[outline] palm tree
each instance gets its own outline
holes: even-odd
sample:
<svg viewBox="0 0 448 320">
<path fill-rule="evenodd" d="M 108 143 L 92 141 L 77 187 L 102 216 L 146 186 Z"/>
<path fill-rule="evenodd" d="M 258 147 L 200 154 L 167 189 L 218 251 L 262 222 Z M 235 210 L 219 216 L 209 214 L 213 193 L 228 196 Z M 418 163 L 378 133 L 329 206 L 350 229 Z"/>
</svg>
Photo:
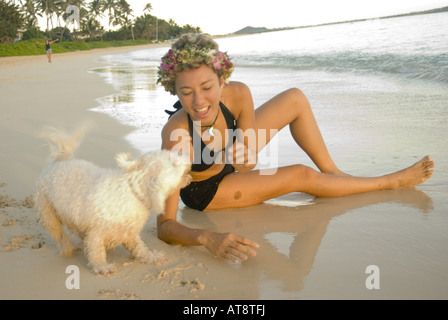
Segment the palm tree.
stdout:
<svg viewBox="0 0 448 320">
<path fill-rule="evenodd" d="M 66 0 L 66 2 L 76 6 L 78 11 L 78 12 L 76 13 L 80 15 L 77 17 L 78 26 L 79 28 L 81 27 L 80 24 L 83 17 L 87 17 L 86 16 L 88 13 L 87 8 L 86 10 L 85 0 Z M 71 20 L 75 29 L 75 20 Z"/>
<path fill-rule="evenodd" d="M 151 24 L 152 16 L 150 15 L 145 14 L 142 16 L 140 16 L 136 18 L 135 23 L 135 28 L 137 35 L 138 38 L 143 38 L 147 40 L 150 40 L 151 36 Z"/>
<path fill-rule="evenodd" d="M 124 24 L 125 17 L 122 11 L 121 12 L 119 8 L 117 8 L 114 10 L 113 21 L 112 19 L 112 24 L 114 27 L 117 26 L 123 26 Z"/>
<path fill-rule="evenodd" d="M 117 0 L 117 3 L 116 3 L 119 10 L 123 13 L 127 15 L 131 15 L 132 10 L 129 4 L 126 0 Z"/>
<path fill-rule="evenodd" d="M 153 10 L 152 5 L 149 3 L 147 3 L 144 8 L 143 11 L 148 11 L 148 14 Z"/>
<path fill-rule="evenodd" d="M 102 37 L 103 28 L 98 20 L 94 17 L 91 16 L 87 18 L 89 19 L 85 19 L 81 21 L 83 33 L 84 32 L 88 33 L 90 39 L 92 39 L 92 36 L 97 36 L 98 34 Z"/>
<path fill-rule="evenodd" d="M 131 27 L 131 32 L 133 40 L 135 40 L 133 29 L 133 25 L 132 20 L 129 19 L 129 16 L 133 16 L 132 14 L 132 10 L 129 4 L 126 0 L 118 0 L 118 6 L 121 13 L 122 19 L 122 20 L 120 24 L 126 27 Z"/>
<path fill-rule="evenodd" d="M 183 26 L 182 29 L 184 33 L 202 33 L 201 29 L 199 28 L 201 27 L 196 27 L 189 25 L 191 24 L 187 24 Z"/>
<path fill-rule="evenodd" d="M 58 26 L 59 24 L 59 18 L 61 15 L 64 22 L 65 22 L 62 28 L 61 36 L 60 37 L 62 43 L 63 39 L 63 35 L 69 23 L 73 24 L 73 30 L 75 30 L 75 21 L 79 22 L 78 23 L 78 27 L 80 27 L 81 20 L 81 16 L 83 17 L 87 15 L 86 9 L 84 7 L 84 0 L 66 0 L 64 1 L 60 0 L 55 1 L 55 11 L 58 18 Z M 76 10 L 74 10 L 67 12 L 68 6 L 76 6 Z M 77 14 L 79 16 L 73 16 Z"/>
<path fill-rule="evenodd" d="M 90 2 L 88 8 L 90 13 L 97 17 L 103 17 L 104 0 L 92 0 L 94 1 Z"/>
<path fill-rule="evenodd" d="M 102 18 L 104 14 L 103 15 L 103 10 L 105 10 L 105 1 L 103 0 L 93 0 L 89 5 L 89 12 L 95 17 Z M 101 41 L 103 40 L 102 37 L 103 33 L 101 32 L 104 30 L 100 23 L 94 18 L 93 17 L 93 22 L 90 17 L 86 23 L 87 27 L 85 27 L 85 29 L 92 30 L 96 31 L 100 33 Z M 89 30 L 89 36 L 90 38 L 92 34 Z"/>
<path fill-rule="evenodd" d="M 103 8 L 104 10 L 108 10 L 109 24 L 109 30 L 111 29 L 111 25 L 114 19 L 117 15 L 116 5 L 117 5 L 115 0 L 104 0 L 103 4 Z"/>
<path fill-rule="evenodd" d="M 46 27 L 46 31 L 49 32 L 49 27 L 50 21 L 53 29 L 53 24 L 52 17 L 54 13 L 55 9 L 55 1 L 53 0 L 39 0 L 38 3 L 38 10 L 44 14 L 46 15 L 47 26 Z M 51 34 L 50 32 L 50 39 L 52 39 Z"/>
<path fill-rule="evenodd" d="M 21 11 L 24 12 L 25 17 L 26 25 L 27 28 L 37 26 L 38 22 L 38 20 L 37 16 L 43 16 L 38 12 L 38 8 L 36 2 L 37 1 L 29 0 L 22 1 L 20 1 L 21 3 Z"/>
<path fill-rule="evenodd" d="M 149 3 L 147 3 L 144 8 L 143 11 L 148 11 L 148 14 L 153 10 L 152 5 Z M 158 43 L 158 19 L 159 18 L 155 17 L 156 36 L 156 40 Z"/>
<path fill-rule="evenodd" d="M 67 6 L 67 4 L 63 1 L 59 0 L 55 0 L 54 3 L 54 13 L 56 16 L 57 27 L 61 27 L 60 18 L 63 14 L 64 13 Z"/>
<path fill-rule="evenodd" d="M 175 38 L 179 36 L 182 32 L 182 28 L 172 19 L 171 18 L 168 22 L 168 38 Z"/>
</svg>

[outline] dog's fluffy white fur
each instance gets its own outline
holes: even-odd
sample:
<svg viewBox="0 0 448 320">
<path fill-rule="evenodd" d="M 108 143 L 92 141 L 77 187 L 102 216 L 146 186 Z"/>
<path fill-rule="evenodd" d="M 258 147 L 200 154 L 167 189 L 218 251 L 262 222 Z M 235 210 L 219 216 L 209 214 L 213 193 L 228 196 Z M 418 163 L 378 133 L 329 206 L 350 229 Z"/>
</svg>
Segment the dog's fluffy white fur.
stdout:
<svg viewBox="0 0 448 320">
<path fill-rule="evenodd" d="M 178 188 L 184 187 L 191 181 L 189 160 L 178 156 L 166 150 L 150 152 L 133 161 L 129 154 L 122 153 L 115 156 L 119 169 L 109 169 L 101 168 L 88 161 L 70 158 L 84 135 L 85 130 L 81 130 L 70 136 L 56 129 L 46 129 L 44 136 L 52 147 L 52 161 L 42 172 L 36 183 L 35 205 L 41 222 L 58 244 L 61 255 L 70 257 L 76 248 L 64 232 L 63 226 L 65 226 L 84 240 L 84 248 L 90 266 L 96 274 L 110 274 L 116 271 L 115 265 L 107 263 L 105 250 L 123 244 L 135 259 L 147 263 L 158 264 L 167 259 L 163 252 L 150 251 L 140 238 L 140 233 L 152 210 L 158 214 L 163 213 L 167 196 Z"/>
</svg>

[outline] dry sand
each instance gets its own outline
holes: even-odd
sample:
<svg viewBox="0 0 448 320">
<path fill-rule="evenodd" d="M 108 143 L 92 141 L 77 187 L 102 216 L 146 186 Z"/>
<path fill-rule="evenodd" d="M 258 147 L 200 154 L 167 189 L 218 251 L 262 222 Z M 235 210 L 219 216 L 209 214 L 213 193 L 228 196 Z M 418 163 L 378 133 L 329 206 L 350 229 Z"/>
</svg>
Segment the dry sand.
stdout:
<svg viewBox="0 0 448 320">
<path fill-rule="evenodd" d="M 413 252 L 401 247 L 398 252 L 404 256 L 403 264 L 389 270 L 397 255 L 385 238 L 384 244 L 375 237 L 375 228 L 383 230 L 390 224 L 374 225 L 380 221 L 392 221 L 396 227 L 404 216 L 409 216 L 407 208 L 411 208 L 416 220 L 423 219 L 433 206 L 432 199 L 418 189 L 367 194 L 337 199 L 317 199 L 304 195 L 287 196 L 252 208 L 199 213 L 180 206 L 179 220 L 186 225 L 241 234 L 261 244 L 257 257 L 235 265 L 214 257 L 203 247 L 186 247 L 169 245 L 156 238 L 155 216 L 151 216 L 141 235 L 149 247 L 165 250 L 170 259 L 167 264 L 155 266 L 133 263 L 122 246 L 110 251 L 108 258 L 120 267 L 116 275 L 103 277 L 92 274 L 81 250 L 69 259 L 58 255 L 56 245 L 47 232 L 38 222 L 31 200 L 34 182 L 46 163 L 49 149 L 38 137 L 39 130 L 46 125 L 56 125 L 70 130 L 87 118 L 97 124 L 83 142 L 76 156 L 106 167 L 114 167 L 114 153 L 126 151 L 138 154 L 123 137 L 134 129 L 124 125 L 106 115 L 87 110 L 97 106 L 95 99 L 113 93 L 113 89 L 96 74 L 87 71 L 102 64 L 94 59 L 106 54 L 129 51 L 137 48 L 116 48 L 65 54 L 53 54 L 53 63 L 48 63 L 45 56 L 0 58 L 0 291 L 0 299 L 266 299 L 333 298 L 371 299 L 382 298 L 422 298 L 420 289 L 412 292 L 401 277 L 406 276 L 405 264 L 414 262 L 408 258 Z M 424 292 L 426 298 L 447 298 L 446 287 L 439 284 L 447 258 L 432 262 L 431 277 L 416 282 L 416 286 L 429 281 L 429 290 Z M 380 265 L 385 274 L 383 291 L 365 289 L 366 267 L 372 263 Z M 72 272 L 68 266 L 79 267 L 80 289 L 70 289 Z M 437 237 L 431 249 L 437 251 L 443 244 Z M 352 220 L 337 220 L 343 214 Z M 328 231 L 330 220 L 337 226 Z M 397 228 L 396 236 L 406 231 Z M 343 231 L 354 227 L 358 227 L 349 233 Z M 355 209 L 359 209 L 356 215 L 349 215 Z M 393 218 L 388 214 L 392 209 L 395 213 Z M 400 240 L 392 239 L 398 247 Z M 379 249 L 382 255 L 374 255 Z M 298 201 L 304 205 L 297 207 Z"/>
</svg>

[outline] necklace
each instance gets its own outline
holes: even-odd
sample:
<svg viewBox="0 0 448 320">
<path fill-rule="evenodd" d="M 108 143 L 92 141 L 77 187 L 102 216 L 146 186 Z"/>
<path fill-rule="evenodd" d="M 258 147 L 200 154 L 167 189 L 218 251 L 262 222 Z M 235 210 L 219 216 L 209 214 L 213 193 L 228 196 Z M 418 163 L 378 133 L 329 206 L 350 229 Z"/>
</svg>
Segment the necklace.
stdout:
<svg viewBox="0 0 448 320">
<path fill-rule="evenodd" d="M 214 136 L 214 131 L 213 133 L 214 128 L 215 127 L 213 127 L 219 115 L 219 109 L 218 107 L 218 112 L 212 124 L 207 126 L 201 126 L 201 128 L 208 128 L 208 132 L 210 136 Z"/>
</svg>

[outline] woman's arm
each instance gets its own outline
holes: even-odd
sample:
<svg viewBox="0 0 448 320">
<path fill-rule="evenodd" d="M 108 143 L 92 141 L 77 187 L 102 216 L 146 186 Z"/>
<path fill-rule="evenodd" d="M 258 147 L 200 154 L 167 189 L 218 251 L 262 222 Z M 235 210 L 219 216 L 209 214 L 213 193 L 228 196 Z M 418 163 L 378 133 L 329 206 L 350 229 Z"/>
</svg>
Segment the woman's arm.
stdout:
<svg viewBox="0 0 448 320">
<path fill-rule="evenodd" d="M 247 260 L 247 255 L 255 256 L 256 252 L 250 247 L 257 248 L 257 244 L 245 238 L 229 233 L 218 233 L 203 229 L 189 228 L 177 222 L 177 215 L 180 191 L 180 189 L 168 197 L 166 201 L 165 212 L 157 217 L 157 227 L 159 239 L 168 243 L 190 246 L 197 246 L 202 245 L 215 255 L 229 260 L 236 263 L 238 258 L 243 260 Z M 187 131 L 183 139 L 173 139 L 172 134 L 176 125 L 168 124 L 162 129 L 162 148 L 178 152 L 188 150 L 191 146 L 191 139 Z M 192 154 L 191 149 L 189 153 L 191 160 Z M 182 128 L 178 133 L 182 134 Z"/>
<path fill-rule="evenodd" d="M 192 229 L 185 226 L 177 222 L 177 216 L 179 197 L 179 190 L 167 198 L 166 203 L 165 213 L 157 217 L 157 221 L 158 235 L 159 239 L 171 244 L 177 244 L 189 246 L 195 246 L 202 245 L 200 239 L 203 234 L 204 230 L 198 229 Z"/>
<path fill-rule="evenodd" d="M 226 89 L 224 96 L 230 107 L 232 113 L 237 121 L 237 140 L 232 149 L 229 149 L 228 156 L 236 170 L 243 173 L 251 170 L 257 165 L 257 131 L 255 127 L 255 116 L 253 100 L 250 90 L 244 83 L 238 82 L 232 82 Z"/>
<path fill-rule="evenodd" d="M 198 238 L 200 234 L 199 230 L 191 229 L 182 225 L 177 222 L 177 213 L 180 194 L 180 189 L 175 192 L 166 199 L 164 214 L 158 216 L 157 221 L 158 233 L 158 237 L 165 242 L 173 244 L 190 245 L 201 245 L 201 244 Z M 185 130 L 179 127 L 179 123 L 174 118 L 163 127 L 162 132 L 162 149 L 164 149 L 179 153 L 189 154 L 191 163 L 192 162 L 191 141 L 188 131 Z"/>
<path fill-rule="evenodd" d="M 177 244 L 189 246 L 196 246 L 203 245 L 212 253 L 216 256 L 224 258 L 237 264 L 238 259 L 247 260 L 248 255 L 255 256 L 256 252 L 250 247 L 258 248 L 258 244 L 247 239 L 230 233 L 219 233 L 204 229 L 189 228 L 176 221 L 179 197 L 179 190 L 168 198 L 166 202 L 166 208 L 165 213 L 157 217 L 157 224 L 158 236 L 161 240 L 171 244 Z"/>
</svg>

